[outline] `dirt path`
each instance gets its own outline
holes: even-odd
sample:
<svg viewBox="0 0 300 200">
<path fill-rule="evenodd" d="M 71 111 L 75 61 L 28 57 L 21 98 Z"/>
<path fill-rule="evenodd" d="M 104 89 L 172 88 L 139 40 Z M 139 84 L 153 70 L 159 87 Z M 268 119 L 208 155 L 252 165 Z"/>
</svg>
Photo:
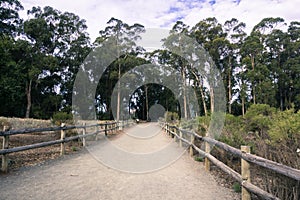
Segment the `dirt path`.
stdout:
<svg viewBox="0 0 300 200">
<path fill-rule="evenodd" d="M 238 199 L 238 195 L 229 190 L 218 185 L 210 174 L 206 173 L 202 164 L 193 160 L 186 152 L 173 163 L 165 166 L 161 169 L 153 172 L 136 174 L 123 172 L 110 168 L 100 163 L 95 157 L 96 153 L 100 150 L 108 151 L 110 149 L 101 147 L 102 141 L 101 139 L 95 144 L 90 146 L 89 150 L 85 150 L 73 155 L 67 155 L 56 160 L 48 162 L 39 166 L 24 168 L 6 175 L 0 175 L 0 200 L 37 199 L 76 199 L 80 200 L 91 199 L 127 199 L 134 199 L 138 200 L 143 199 L 187 199 L 213 200 Z M 112 143 L 130 152 L 138 151 L 142 154 L 146 154 L 156 149 L 169 147 L 175 151 L 183 150 L 177 144 L 172 142 L 172 140 L 160 132 L 152 136 L 150 130 L 157 130 L 154 125 L 140 125 L 128 130 L 130 134 L 128 135 L 124 134 L 113 140 Z M 143 138 L 137 138 L 139 132 L 142 132 Z M 148 164 L 152 167 L 158 167 L 154 164 Z"/>
</svg>

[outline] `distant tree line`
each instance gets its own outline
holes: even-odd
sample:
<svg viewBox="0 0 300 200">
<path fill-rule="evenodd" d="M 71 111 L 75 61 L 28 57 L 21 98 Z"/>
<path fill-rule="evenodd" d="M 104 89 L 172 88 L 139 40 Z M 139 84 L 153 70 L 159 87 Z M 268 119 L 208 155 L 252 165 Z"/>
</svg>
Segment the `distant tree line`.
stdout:
<svg viewBox="0 0 300 200">
<path fill-rule="evenodd" d="M 207 116 L 213 109 L 214 96 L 212 90 L 205 83 L 205 79 L 197 69 L 177 55 L 168 50 L 171 34 L 177 34 L 182 33 L 195 39 L 209 53 L 221 75 L 226 93 L 226 108 L 228 113 L 235 115 L 244 115 L 252 104 L 266 104 L 279 110 L 286 110 L 292 108 L 297 112 L 300 108 L 300 22 L 295 21 L 288 24 L 281 18 L 265 18 L 254 27 L 249 35 L 245 31 L 246 24 L 233 18 L 221 24 L 214 18 L 208 18 L 200 21 L 191 28 L 181 21 L 177 21 L 170 32 L 170 36 L 164 39 L 164 49 L 147 52 L 135 43 L 145 29 L 143 25 L 137 24 L 129 25 L 119 19 L 111 18 L 104 30 L 100 30 L 97 39 L 92 42 L 87 31 L 86 21 L 82 19 L 76 14 L 60 11 L 48 6 L 43 8 L 35 7 L 28 11 L 28 20 L 20 19 L 18 12 L 24 8 L 18 0 L 5 0 L 0 2 L 0 102 L 0 115 L 11 117 L 30 117 L 46 119 L 51 118 L 55 112 L 71 113 L 73 85 L 77 73 L 88 54 L 94 49 L 100 46 L 111 36 L 116 37 L 123 52 L 107 69 L 100 79 L 95 98 L 95 105 L 97 112 L 97 117 L 101 119 L 113 119 L 111 97 L 113 89 L 117 87 L 117 119 L 121 118 L 121 104 L 127 103 L 130 110 L 136 110 L 135 118 L 149 119 L 149 108 L 155 104 L 161 104 L 167 111 L 176 112 L 183 118 L 191 118 L 189 97 L 184 93 L 183 109 L 179 109 L 179 102 L 170 90 L 159 84 L 146 84 L 136 90 L 128 100 L 121 99 L 122 87 L 118 81 L 126 72 L 138 66 L 149 63 L 154 61 L 163 66 L 170 66 L 177 70 L 185 79 L 179 87 L 192 87 L 197 95 L 199 107 L 198 116 Z"/>
</svg>

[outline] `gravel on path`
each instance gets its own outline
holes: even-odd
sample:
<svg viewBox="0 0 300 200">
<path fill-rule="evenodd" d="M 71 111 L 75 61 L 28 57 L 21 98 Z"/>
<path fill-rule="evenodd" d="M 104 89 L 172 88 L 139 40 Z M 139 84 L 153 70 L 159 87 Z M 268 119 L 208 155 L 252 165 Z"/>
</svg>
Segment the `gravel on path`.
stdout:
<svg viewBox="0 0 300 200">
<path fill-rule="evenodd" d="M 144 173 L 138 174 L 121 172 L 105 166 L 98 161 L 85 149 L 80 152 L 70 155 L 66 155 L 56 160 L 50 161 L 38 166 L 23 168 L 5 175 L 0 175 L 0 200 L 17 200 L 22 199 L 31 200 L 48 200 L 52 199 L 77 200 L 112 200 L 117 199 L 148 200 L 169 199 L 188 200 L 192 199 L 211 200 L 238 200 L 240 195 L 235 193 L 231 190 L 218 185 L 212 175 L 205 172 L 203 164 L 195 161 L 186 152 L 177 160 L 171 164 L 160 170 L 149 173 Z M 158 135 L 167 143 L 173 140 L 162 133 Z M 115 141 L 117 143 L 123 140 L 128 142 L 128 139 L 123 138 L 127 136 L 119 136 Z M 173 145 L 179 145 L 174 143 Z"/>
</svg>

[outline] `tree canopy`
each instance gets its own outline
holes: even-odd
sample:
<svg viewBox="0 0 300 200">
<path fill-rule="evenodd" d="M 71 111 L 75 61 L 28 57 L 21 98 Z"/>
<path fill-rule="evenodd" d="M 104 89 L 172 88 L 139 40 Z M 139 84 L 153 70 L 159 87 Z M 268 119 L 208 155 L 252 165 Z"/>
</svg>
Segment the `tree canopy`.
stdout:
<svg viewBox="0 0 300 200">
<path fill-rule="evenodd" d="M 183 34 L 196 40 L 208 52 L 220 73 L 226 93 L 226 104 L 227 112 L 234 115 L 244 115 L 252 104 L 265 104 L 283 111 L 292 108 L 297 112 L 300 108 L 300 22 L 294 21 L 287 25 L 283 18 L 266 18 L 253 27 L 251 33 L 247 34 L 245 30 L 246 24 L 234 18 L 227 20 L 223 25 L 215 18 L 211 17 L 201 20 L 191 27 L 180 21 L 175 22 L 169 36 L 163 40 L 165 48 L 147 52 L 141 47 L 135 44 L 145 30 L 144 26 L 138 23 L 130 25 L 120 19 L 112 18 L 108 21 L 105 29 L 99 31 L 99 35 L 95 41 L 91 41 L 87 32 L 86 21 L 74 13 L 62 12 L 54 8 L 47 6 L 43 8 L 35 7 L 28 11 L 28 20 L 20 19 L 18 12 L 24 8 L 18 0 L 6 0 L 0 2 L 1 6 L 0 11 L 0 58 L 0 115 L 6 116 L 42 118 L 47 119 L 59 111 L 71 113 L 73 86 L 76 75 L 87 55 L 94 49 L 100 46 L 110 37 L 117 37 L 117 46 L 122 50 L 115 61 L 108 67 L 99 81 L 95 97 L 95 107 L 97 111 L 97 117 L 101 119 L 113 119 L 112 106 L 117 106 L 117 118 L 121 119 L 121 113 L 135 111 L 135 117 L 149 119 L 149 108 L 156 104 L 161 104 L 167 111 L 176 112 L 181 118 L 191 118 L 195 109 L 192 105 L 193 101 L 186 92 L 186 88 L 192 87 L 197 97 L 198 108 L 196 116 L 207 115 L 214 110 L 214 101 L 216 97 L 212 88 L 207 85 L 206 77 L 194 65 L 168 49 L 170 45 L 177 46 L 172 39 L 172 34 Z M 171 67 L 178 71 L 183 78 L 178 86 L 183 92 L 183 104 L 181 105 L 172 92 L 162 84 L 146 84 L 136 89 L 131 96 L 121 99 L 121 94 L 131 86 L 122 85 L 118 82 L 123 75 L 136 67 L 150 63 Z M 118 96 L 116 104 L 111 101 L 114 87 L 118 88 Z M 141 72 L 137 70 L 131 76 L 133 81 L 135 77 L 142 79 Z M 152 72 L 159 77 L 162 72 L 154 68 Z M 175 48 L 186 47 L 184 43 Z M 285 25 L 287 29 L 279 29 Z"/>
</svg>

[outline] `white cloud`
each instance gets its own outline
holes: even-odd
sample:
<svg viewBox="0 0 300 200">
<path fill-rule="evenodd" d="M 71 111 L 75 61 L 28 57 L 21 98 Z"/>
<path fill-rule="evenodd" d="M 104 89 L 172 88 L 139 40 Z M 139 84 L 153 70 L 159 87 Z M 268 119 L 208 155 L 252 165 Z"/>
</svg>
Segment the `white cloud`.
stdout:
<svg viewBox="0 0 300 200">
<path fill-rule="evenodd" d="M 72 12 L 87 20 L 88 30 L 93 40 L 98 34 L 99 30 L 104 29 L 108 20 L 112 17 L 120 19 L 128 24 L 139 23 L 143 25 L 147 28 L 155 28 L 164 27 L 171 28 L 175 21 L 179 19 L 191 26 L 195 25 L 199 21 L 208 17 L 216 17 L 221 24 L 232 18 L 235 18 L 246 23 L 248 28 L 248 33 L 253 27 L 253 26 L 266 17 L 281 17 L 285 19 L 288 24 L 291 21 L 300 21 L 300 14 L 297 8 L 300 2 L 300 0 L 241 0 L 238 4 L 236 0 L 216 0 L 213 5 L 210 0 L 153 0 L 149 1 L 139 0 L 87 0 L 83 1 L 75 0 L 46 0 L 20 0 L 27 11 L 33 6 L 39 6 L 43 7 L 47 5 L 51 6 L 59 10 L 64 11 Z M 21 16 L 26 16 L 24 12 Z"/>
</svg>

